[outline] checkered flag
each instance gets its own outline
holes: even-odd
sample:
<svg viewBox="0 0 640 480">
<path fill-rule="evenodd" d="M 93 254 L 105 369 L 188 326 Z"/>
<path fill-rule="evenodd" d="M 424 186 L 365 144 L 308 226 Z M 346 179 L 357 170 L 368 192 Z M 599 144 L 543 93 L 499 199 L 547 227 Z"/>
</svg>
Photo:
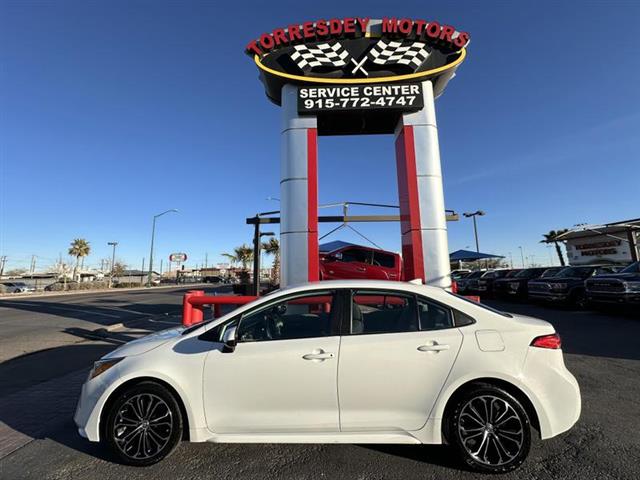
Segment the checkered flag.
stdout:
<svg viewBox="0 0 640 480">
<path fill-rule="evenodd" d="M 339 42 L 333 43 L 322 43 L 312 46 L 308 46 L 303 44 L 294 46 L 294 51 L 291 55 L 292 60 L 304 71 L 307 71 L 317 67 L 329 67 L 340 68 L 346 66 L 350 55 Z"/>
<path fill-rule="evenodd" d="M 381 39 L 376 44 L 368 53 L 367 58 L 374 63 L 379 65 L 394 64 L 400 64 L 409 66 L 413 65 L 416 68 L 420 67 L 429 56 L 429 52 L 425 43 L 409 41 L 392 41 Z"/>
</svg>

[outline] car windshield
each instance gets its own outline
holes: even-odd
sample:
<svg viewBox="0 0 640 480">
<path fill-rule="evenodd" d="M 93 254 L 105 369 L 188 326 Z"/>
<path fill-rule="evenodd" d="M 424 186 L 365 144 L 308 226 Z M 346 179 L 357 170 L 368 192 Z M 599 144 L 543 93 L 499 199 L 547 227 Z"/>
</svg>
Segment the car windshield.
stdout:
<svg viewBox="0 0 640 480">
<path fill-rule="evenodd" d="M 482 303 L 474 301 L 464 296 L 451 292 L 447 291 L 447 293 L 474 305 L 476 306 L 508 318 L 513 318 L 513 315 L 506 312 L 501 311 L 488 306 Z"/>
<path fill-rule="evenodd" d="M 557 273 L 556 277 L 568 277 L 585 278 L 589 276 L 593 271 L 593 267 L 568 267 Z"/>
<path fill-rule="evenodd" d="M 515 274 L 515 278 L 532 278 L 538 274 L 539 273 L 539 269 L 528 269 L 520 271 L 516 276 Z"/>
<path fill-rule="evenodd" d="M 619 272 L 620 273 L 640 273 L 640 261 L 631 264 L 626 267 Z"/>
<path fill-rule="evenodd" d="M 545 270 L 541 276 L 541 278 L 547 278 L 552 277 L 556 275 L 561 271 L 562 271 L 562 268 L 552 268 Z"/>
</svg>

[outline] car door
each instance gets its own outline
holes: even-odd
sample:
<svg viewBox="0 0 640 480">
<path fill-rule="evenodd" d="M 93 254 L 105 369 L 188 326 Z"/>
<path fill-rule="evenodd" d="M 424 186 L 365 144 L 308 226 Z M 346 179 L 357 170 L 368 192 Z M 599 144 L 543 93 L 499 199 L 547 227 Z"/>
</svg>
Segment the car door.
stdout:
<svg viewBox="0 0 640 480">
<path fill-rule="evenodd" d="M 396 265 L 396 256 L 390 253 L 374 250 L 373 255 L 372 266 L 368 270 L 369 273 L 367 278 L 372 279 L 395 280 L 399 280 L 398 269 Z"/>
<path fill-rule="evenodd" d="M 372 251 L 367 249 L 351 247 L 343 250 L 333 255 L 334 261 L 330 262 L 325 269 L 327 273 L 327 279 L 363 279 L 368 278 L 367 273 L 368 266 L 370 267 Z"/>
<path fill-rule="evenodd" d="M 233 352 L 225 352 L 221 345 L 210 352 L 205 361 L 203 376 L 203 390 L 206 418 L 209 429 L 217 433 L 280 433 L 303 432 L 335 432 L 339 430 L 337 387 L 337 370 L 340 339 L 337 324 L 340 316 L 334 308 L 334 291 L 316 291 L 311 293 L 297 294 L 257 307 L 220 329 L 220 339 L 224 328 L 237 327 L 237 345 Z"/>
<path fill-rule="evenodd" d="M 448 308 L 426 299 L 398 291 L 362 290 L 352 292 L 350 331 L 341 340 L 338 380 L 341 426 L 342 431 L 413 431 L 422 428 L 453 365 L 462 342 L 462 335 L 458 329 L 453 327 L 452 313 Z"/>
</svg>

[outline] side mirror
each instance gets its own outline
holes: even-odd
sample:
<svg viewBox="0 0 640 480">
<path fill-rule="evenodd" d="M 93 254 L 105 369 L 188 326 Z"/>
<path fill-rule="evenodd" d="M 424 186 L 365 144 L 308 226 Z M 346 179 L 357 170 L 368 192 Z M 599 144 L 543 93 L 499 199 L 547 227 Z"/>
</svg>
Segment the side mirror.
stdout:
<svg viewBox="0 0 640 480">
<path fill-rule="evenodd" d="M 336 252 L 338 253 L 332 254 L 330 258 L 334 261 L 342 261 L 343 257 L 343 254 L 340 252 Z"/>
<path fill-rule="evenodd" d="M 231 353 L 235 350 L 237 343 L 237 325 L 227 327 L 224 332 L 222 337 L 223 349 L 223 353 Z"/>
</svg>

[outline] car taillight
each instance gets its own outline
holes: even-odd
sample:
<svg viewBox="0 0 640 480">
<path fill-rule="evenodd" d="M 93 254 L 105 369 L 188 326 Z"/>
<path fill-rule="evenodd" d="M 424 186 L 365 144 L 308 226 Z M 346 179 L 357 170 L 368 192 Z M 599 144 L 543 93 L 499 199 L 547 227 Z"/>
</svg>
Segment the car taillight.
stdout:
<svg viewBox="0 0 640 480">
<path fill-rule="evenodd" d="M 458 285 L 456 281 L 454 280 L 452 280 L 451 285 L 451 292 L 453 293 L 457 293 L 458 291 Z"/>
<path fill-rule="evenodd" d="M 550 349 L 561 349 L 561 339 L 558 333 L 553 334 L 541 336 L 534 338 L 530 345 L 534 347 Z"/>
</svg>

